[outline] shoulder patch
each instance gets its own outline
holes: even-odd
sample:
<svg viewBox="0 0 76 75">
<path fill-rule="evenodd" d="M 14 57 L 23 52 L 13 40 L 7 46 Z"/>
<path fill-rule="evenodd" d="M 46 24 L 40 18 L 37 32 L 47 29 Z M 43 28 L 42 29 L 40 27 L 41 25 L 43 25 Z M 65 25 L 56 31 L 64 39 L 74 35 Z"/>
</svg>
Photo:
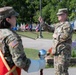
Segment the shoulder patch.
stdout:
<svg viewBox="0 0 76 75">
<path fill-rule="evenodd" d="M 17 40 L 13 40 L 13 41 L 9 43 L 9 47 L 10 45 L 13 49 L 14 48 L 18 45 L 18 41 Z"/>
<path fill-rule="evenodd" d="M 1 29 L 1 30 L 3 37 L 5 37 L 13 33 L 8 29 Z"/>
</svg>

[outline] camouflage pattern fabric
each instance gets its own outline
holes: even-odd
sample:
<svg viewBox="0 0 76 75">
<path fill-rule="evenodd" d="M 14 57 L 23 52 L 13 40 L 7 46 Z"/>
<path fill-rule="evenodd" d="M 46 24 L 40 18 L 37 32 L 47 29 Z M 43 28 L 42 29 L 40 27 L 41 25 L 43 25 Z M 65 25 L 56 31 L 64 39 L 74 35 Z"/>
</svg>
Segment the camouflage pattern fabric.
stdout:
<svg viewBox="0 0 76 75">
<path fill-rule="evenodd" d="M 45 29 L 49 31 L 54 31 L 53 38 L 53 44 L 54 44 L 52 49 L 53 49 L 52 53 L 53 52 L 52 54 L 54 54 L 54 61 L 55 75 L 69 75 L 68 70 L 70 59 L 71 55 L 71 51 L 72 37 L 72 28 L 69 22 L 67 21 L 64 22 L 65 21 L 59 19 L 60 22 L 54 25 L 56 26 L 52 27 L 48 26 L 50 25 L 45 25 L 43 21 L 42 20 L 41 26 Z M 68 9 L 66 8 L 61 8 L 63 9 L 59 9 L 57 13 L 57 16 L 59 16 L 63 14 L 67 14 L 66 15 L 68 14 Z M 64 16 L 63 18 L 65 19 Z M 64 21 L 62 22 L 60 21 Z"/>
<path fill-rule="evenodd" d="M 22 44 L 22 41 L 20 37 L 17 33 L 14 32 L 15 31 L 9 30 L 9 29 L 0 29 L 1 36 L 0 37 L 2 41 L 2 43 L 4 46 L 7 46 L 7 47 L 4 47 L 4 49 L 1 50 L 5 50 L 3 52 L 6 59 L 6 60 L 11 67 L 15 64 L 17 67 L 23 68 L 24 70 L 27 71 L 29 66 L 31 62 L 30 59 L 27 58 L 24 52 L 24 49 Z M 1 37 L 2 37 L 2 38 Z M 12 66 L 11 66 L 12 65 Z"/>
<path fill-rule="evenodd" d="M 55 53 L 56 54 L 58 54 L 54 56 L 54 65 L 55 71 L 55 75 L 70 75 L 68 73 L 68 69 L 71 55 L 71 50 L 72 36 L 72 30 L 70 26 L 69 22 L 65 21 L 67 22 L 62 23 L 58 23 L 55 25 L 55 29 L 54 34 L 57 34 L 59 36 L 57 38 L 53 38 L 54 42 L 53 40 L 54 44 L 53 49 Z"/>
<path fill-rule="evenodd" d="M 3 19 L 8 17 L 11 16 L 18 16 L 19 14 L 12 8 L 14 7 L 6 6 L 8 7 L 4 7 L 0 8 L 0 20 L 4 20 Z"/>
<path fill-rule="evenodd" d="M 42 25 L 40 26 L 43 26 L 43 28 L 49 31 L 54 31 L 54 32 L 53 36 L 55 34 L 58 36 L 55 38 L 53 38 L 53 51 L 52 51 L 54 55 L 54 61 L 55 75 L 70 75 L 68 73 L 68 69 L 71 55 L 71 51 L 72 37 L 72 29 L 69 22 L 68 21 L 64 21 L 66 22 L 63 22 L 55 24 L 55 26 L 54 27 L 50 27 L 49 25 L 44 24 L 44 22 L 40 24 Z"/>
</svg>

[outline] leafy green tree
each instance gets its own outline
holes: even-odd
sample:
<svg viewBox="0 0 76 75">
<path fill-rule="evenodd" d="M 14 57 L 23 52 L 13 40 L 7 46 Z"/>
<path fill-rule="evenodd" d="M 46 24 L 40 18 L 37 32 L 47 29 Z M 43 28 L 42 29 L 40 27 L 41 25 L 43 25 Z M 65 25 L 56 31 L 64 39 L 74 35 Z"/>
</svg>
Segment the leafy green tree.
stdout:
<svg viewBox="0 0 76 75">
<path fill-rule="evenodd" d="M 22 22 L 22 23 L 26 22 L 24 23 L 30 22 L 28 23 L 33 22 L 38 22 L 38 18 L 40 15 L 40 0 L 0 0 L 0 7 L 5 6 L 13 6 L 16 11 L 19 12 L 18 23 Z M 69 12 L 68 15 L 69 13 L 69 20 L 74 20 L 72 19 L 76 18 L 76 0 L 41 0 L 42 2 L 41 6 L 42 4 L 42 17 L 44 18 L 44 22 L 45 21 L 49 24 L 53 23 L 58 22 L 56 15 L 57 12 L 59 8 L 68 8 Z"/>
</svg>

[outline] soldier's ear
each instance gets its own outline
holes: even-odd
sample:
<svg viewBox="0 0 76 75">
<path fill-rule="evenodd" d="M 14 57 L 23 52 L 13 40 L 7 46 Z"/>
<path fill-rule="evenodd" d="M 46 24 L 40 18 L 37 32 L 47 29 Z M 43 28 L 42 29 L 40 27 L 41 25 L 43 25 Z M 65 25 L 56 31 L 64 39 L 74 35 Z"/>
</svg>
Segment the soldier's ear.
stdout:
<svg viewBox="0 0 76 75">
<path fill-rule="evenodd" d="M 9 22 L 10 20 L 10 18 L 6 18 L 6 21 Z"/>
</svg>

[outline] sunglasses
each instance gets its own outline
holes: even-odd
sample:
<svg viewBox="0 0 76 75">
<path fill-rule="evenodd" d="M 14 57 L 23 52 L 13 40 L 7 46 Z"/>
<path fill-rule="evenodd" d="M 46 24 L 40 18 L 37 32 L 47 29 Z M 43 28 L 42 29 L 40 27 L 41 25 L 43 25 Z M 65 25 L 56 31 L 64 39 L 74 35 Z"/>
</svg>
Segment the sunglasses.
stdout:
<svg viewBox="0 0 76 75">
<path fill-rule="evenodd" d="M 60 15 L 56 15 L 59 16 L 66 15 L 64 14 L 58 14 Z"/>
</svg>

